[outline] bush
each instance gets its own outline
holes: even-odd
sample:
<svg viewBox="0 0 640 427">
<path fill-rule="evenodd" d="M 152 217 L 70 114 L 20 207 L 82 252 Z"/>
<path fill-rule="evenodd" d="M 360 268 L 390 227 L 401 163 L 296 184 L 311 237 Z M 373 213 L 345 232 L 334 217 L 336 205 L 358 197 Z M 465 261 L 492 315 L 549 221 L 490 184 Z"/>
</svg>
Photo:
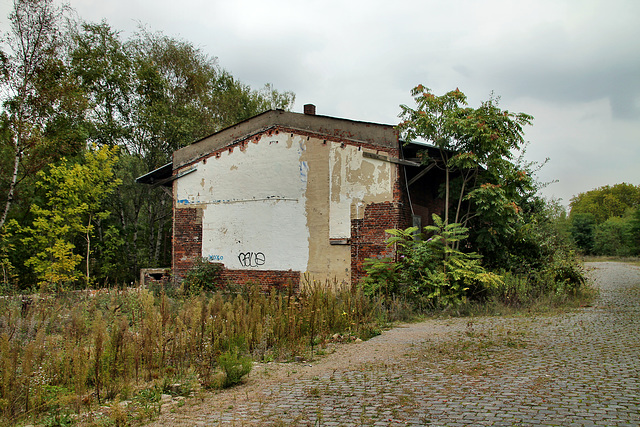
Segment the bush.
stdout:
<svg viewBox="0 0 640 427">
<path fill-rule="evenodd" d="M 632 217 L 611 217 L 595 228 L 594 236 L 593 253 L 599 255 L 603 255 L 623 257 L 631 256 L 637 253 L 634 239 Z"/>
<path fill-rule="evenodd" d="M 196 261 L 193 267 L 186 275 L 182 282 L 182 289 L 185 294 L 197 295 L 204 291 L 205 292 L 211 292 L 221 287 L 220 278 L 220 273 L 222 269 L 221 265 L 217 263 L 211 263 L 205 258 L 201 258 Z"/>
<path fill-rule="evenodd" d="M 250 357 L 239 355 L 237 349 L 232 351 L 228 351 L 220 355 L 217 360 L 218 364 L 225 374 L 225 378 L 222 384 L 224 388 L 230 387 L 240 383 L 245 375 L 249 374 L 252 368 L 252 360 Z"/>
<path fill-rule="evenodd" d="M 364 281 L 365 291 L 370 294 L 384 291 L 403 295 L 423 307 L 434 308 L 455 307 L 467 301 L 468 296 L 479 296 L 488 288 L 497 286 L 501 280 L 499 276 L 484 269 L 480 263 L 480 256 L 475 253 L 464 253 L 458 249 L 461 242 L 468 237 L 466 228 L 456 223 L 446 225 L 440 217 L 433 215 L 434 225 L 424 227 L 425 234 L 419 234 L 417 227 L 411 227 L 405 230 L 386 230 L 391 236 L 387 241 L 388 245 L 397 245 L 399 256 L 398 263 L 387 260 L 367 260 L 365 267 L 368 277 Z"/>
</svg>

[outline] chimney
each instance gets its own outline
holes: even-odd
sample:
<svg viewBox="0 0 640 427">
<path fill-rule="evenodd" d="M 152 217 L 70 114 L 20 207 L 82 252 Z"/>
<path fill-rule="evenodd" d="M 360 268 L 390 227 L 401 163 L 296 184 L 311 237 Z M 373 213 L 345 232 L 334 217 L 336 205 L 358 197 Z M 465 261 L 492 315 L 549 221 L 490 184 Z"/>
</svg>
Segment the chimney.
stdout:
<svg viewBox="0 0 640 427">
<path fill-rule="evenodd" d="M 304 114 L 309 115 L 316 115 L 316 106 L 312 104 L 305 104 L 304 107 Z"/>
</svg>

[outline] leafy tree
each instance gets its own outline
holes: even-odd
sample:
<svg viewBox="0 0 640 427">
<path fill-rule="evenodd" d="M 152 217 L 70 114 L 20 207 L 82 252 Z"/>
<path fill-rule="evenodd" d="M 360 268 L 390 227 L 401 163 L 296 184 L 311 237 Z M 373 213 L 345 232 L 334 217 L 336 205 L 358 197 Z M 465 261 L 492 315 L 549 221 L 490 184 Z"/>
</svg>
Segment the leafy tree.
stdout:
<svg viewBox="0 0 640 427">
<path fill-rule="evenodd" d="M 621 256 L 633 256 L 636 252 L 636 246 L 634 241 L 633 228 L 633 224 L 630 217 L 621 218 L 616 216 L 612 216 L 604 222 L 596 226 L 593 235 L 593 253 L 600 255 Z"/>
<path fill-rule="evenodd" d="M 422 155 L 422 163 L 433 164 L 445 171 L 445 181 L 442 192 L 445 200 L 444 222 L 459 223 L 470 230 L 469 244 L 483 255 L 488 266 L 509 268 L 503 248 L 507 242 L 513 240 L 517 230 L 523 223 L 523 214 L 530 205 L 538 188 L 534 180 L 531 165 L 522 161 L 522 157 L 515 158 L 516 151 L 524 152 L 523 126 L 531 123 L 532 117 L 523 113 L 516 114 L 499 108 L 497 99 L 493 97 L 476 108 L 468 107 L 465 95 L 457 89 L 437 97 L 427 88 L 421 85 L 412 91 L 417 108 L 401 106 L 403 121 L 398 127 L 405 140 L 422 139 L 438 148 L 439 158 L 429 158 L 425 151 Z M 458 249 L 460 243 L 454 243 Z"/>
<path fill-rule="evenodd" d="M 430 159 L 423 152 L 423 162 L 433 162 L 445 171 L 445 223 L 450 222 L 449 208 L 455 203 L 453 222 L 460 222 L 465 226 L 474 214 L 469 211 L 464 212 L 463 205 L 464 200 L 481 200 L 487 192 L 502 193 L 501 182 L 494 182 L 495 187 L 481 186 L 490 180 L 484 177 L 486 171 L 498 178 L 506 178 L 505 174 L 513 173 L 513 151 L 524 149 L 523 126 L 531 123 L 532 117 L 523 113 L 514 114 L 498 108 L 498 99 L 493 98 L 483 103 L 477 109 L 467 107 L 467 97 L 457 89 L 437 97 L 426 87 L 419 85 L 411 91 L 416 105 L 415 109 L 402 104 L 400 116 L 403 120 L 398 127 L 404 139 L 409 140 L 420 138 L 432 144 L 439 149 L 440 159 Z M 455 195 L 451 195 L 453 172 L 458 178 Z"/>
<path fill-rule="evenodd" d="M 134 125 L 132 121 L 132 103 L 134 99 L 134 67 L 130 53 L 121 40 L 117 32 L 111 29 L 107 23 L 103 22 L 99 24 L 83 23 L 80 28 L 74 28 L 72 32 L 73 47 L 70 52 L 70 67 L 88 101 L 88 112 L 86 117 L 88 126 L 88 137 L 90 142 L 98 146 L 102 145 L 127 147 Z"/>
<path fill-rule="evenodd" d="M 25 238 L 26 243 L 35 245 L 38 252 L 25 263 L 34 269 L 42 286 L 53 286 L 58 289 L 63 285 L 77 282 L 81 272 L 77 269 L 83 257 L 76 249 L 75 241 L 79 238 L 83 239 L 85 244 L 85 270 L 86 284 L 90 284 L 90 259 L 92 251 L 91 244 L 97 222 L 104 220 L 109 216 L 109 212 L 102 209 L 105 198 L 113 192 L 119 181 L 113 179 L 117 148 L 103 147 L 96 151 L 86 151 L 83 162 L 73 163 L 64 159 L 58 164 L 38 173 L 38 184 L 46 193 L 46 201 L 41 205 L 33 205 L 32 209 L 36 218 L 28 231 L 30 236 Z"/>
<path fill-rule="evenodd" d="M 16 190 L 20 182 L 42 168 L 49 162 L 63 155 L 77 153 L 84 140 L 84 131 L 82 127 L 82 116 L 84 109 L 84 101 L 63 60 L 64 32 L 61 25 L 67 9 L 56 6 L 52 0 L 15 0 L 9 18 L 11 31 L 5 35 L 9 51 L 0 53 L 0 84 L 5 96 L 0 120 L 2 131 L 0 140 L 2 155 L 2 164 L 0 180 L 4 204 L 0 218 L 0 229 L 4 225 L 16 197 Z"/>
<path fill-rule="evenodd" d="M 611 186 L 603 186 L 596 189 L 581 193 L 571 198 L 570 207 L 570 216 L 572 219 L 575 215 L 588 213 L 592 215 L 597 224 L 600 224 L 612 217 L 622 217 L 629 208 L 635 208 L 640 206 L 640 186 L 636 186 L 628 183 L 622 183 Z"/>
</svg>

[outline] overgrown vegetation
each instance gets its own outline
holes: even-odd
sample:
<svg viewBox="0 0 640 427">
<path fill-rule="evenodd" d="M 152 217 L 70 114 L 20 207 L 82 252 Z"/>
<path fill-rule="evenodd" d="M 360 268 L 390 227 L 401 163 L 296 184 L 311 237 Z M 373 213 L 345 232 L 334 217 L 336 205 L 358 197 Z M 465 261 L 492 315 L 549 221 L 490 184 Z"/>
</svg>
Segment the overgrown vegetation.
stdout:
<svg viewBox="0 0 640 427">
<path fill-rule="evenodd" d="M 75 420 L 110 402 L 118 409 L 109 411 L 112 423 L 117 416 L 128 422 L 157 414 L 159 393 L 186 394 L 202 389 L 226 387 L 236 384 L 250 371 L 253 361 L 309 359 L 314 357 L 314 349 L 321 349 L 338 336 L 342 339 L 368 338 L 379 333 L 389 320 L 397 320 L 403 313 L 385 311 L 381 300 L 367 297 L 357 288 L 334 291 L 330 284 L 309 282 L 299 293 L 291 289 L 262 294 L 259 286 L 246 286 L 238 292 L 175 296 L 138 289 L 92 293 L 65 292 L 56 296 L 0 299 L 0 412 L 5 422 L 14 423 L 22 419 L 37 419 L 45 414 L 66 414 Z M 116 404 L 120 401 L 131 401 L 130 408 Z"/>
<path fill-rule="evenodd" d="M 421 308 L 459 310 L 460 306 L 470 303 L 499 304 L 514 306 L 533 304 L 537 299 L 555 296 L 560 299 L 577 294 L 585 280 L 564 220 L 564 211 L 558 203 L 545 201 L 537 195 L 540 185 L 535 181 L 534 172 L 539 165 L 523 162 L 524 145 L 523 126 L 530 124 L 533 118 L 523 113 L 514 113 L 498 108 L 498 99 L 493 97 L 476 108 L 468 107 L 465 95 L 457 89 L 437 97 L 427 88 L 421 85 L 412 90 L 416 107 L 401 106 L 403 121 L 398 127 L 405 141 L 420 138 L 438 148 L 439 158 L 431 158 L 426 150 L 421 154 L 424 166 L 441 168 L 446 177 L 440 192 L 445 201 L 444 217 L 432 216 L 433 224 L 422 229 L 387 230 L 391 237 L 386 242 L 396 248 L 396 259 L 368 260 L 365 266 L 368 275 L 363 284 L 369 294 L 399 295 L 405 297 Z"/>
</svg>

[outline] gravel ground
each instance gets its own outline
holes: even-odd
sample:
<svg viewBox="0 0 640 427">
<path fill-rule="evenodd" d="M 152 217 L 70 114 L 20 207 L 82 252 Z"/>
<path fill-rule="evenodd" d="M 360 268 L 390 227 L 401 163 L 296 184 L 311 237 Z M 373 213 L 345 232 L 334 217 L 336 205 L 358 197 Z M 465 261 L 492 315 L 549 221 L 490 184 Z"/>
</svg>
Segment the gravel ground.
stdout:
<svg viewBox="0 0 640 427">
<path fill-rule="evenodd" d="M 467 318 L 434 320 L 398 327 L 366 342 L 338 346 L 333 354 L 311 363 L 257 364 L 246 383 L 233 389 L 192 400 L 183 406 L 165 405 L 162 415 L 151 425 L 316 426 L 512 426 L 516 425 L 581 426 L 640 426 L 640 268 L 618 263 L 589 263 L 589 274 L 601 292 L 593 306 L 557 316 Z"/>
</svg>

